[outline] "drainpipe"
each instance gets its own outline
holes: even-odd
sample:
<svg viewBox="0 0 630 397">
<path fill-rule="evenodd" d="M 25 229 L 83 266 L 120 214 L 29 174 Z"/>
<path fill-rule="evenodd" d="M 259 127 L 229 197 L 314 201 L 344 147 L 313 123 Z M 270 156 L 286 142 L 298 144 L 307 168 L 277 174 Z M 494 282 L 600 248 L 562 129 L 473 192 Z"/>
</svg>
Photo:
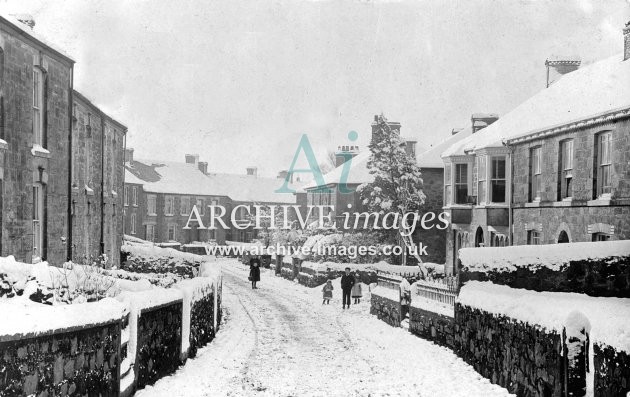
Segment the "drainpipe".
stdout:
<svg viewBox="0 0 630 397">
<path fill-rule="evenodd" d="M 514 245 L 513 242 L 513 208 L 512 204 L 513 198 L 514 178 L 513 165 L 513 147 L 506 141 L 502 141 L 503 145 L 507 148 L 509 152 L 510 174 L 510 188 L 508 202 L 508 210 L 509 242 L 510 246 Z"/>
<path fill-rule="evenodd" d="M 68 223 L 67 238 L 66 242 L 67 246 L 67 260 L 72 261 L 73 231 L 72 197 L 72 190 L 73 160 L 72 162 L 73 154 L 73 106 L 74 102 L 73 87 L 73 64 L 70 69 L 69 103 L 68 104 L 68 118 L 69 124 L 68 131 L 69 133 L 68 138 L 69 144 L 68 173 L 68 196 L 67 211 Z"/>
<path fill-rule="evenodd" d="M 104 195 L 105 185 L 105 172 L 104 168 L 105 160 L 105 127 L 104 116 L 102 112 L 98 108 L 98 113 L 100 118 L 101 124 L 101 209 L 100 232 L 100 255 L 104 254 L 104 231 L 105 209 Z"/>
</svg>

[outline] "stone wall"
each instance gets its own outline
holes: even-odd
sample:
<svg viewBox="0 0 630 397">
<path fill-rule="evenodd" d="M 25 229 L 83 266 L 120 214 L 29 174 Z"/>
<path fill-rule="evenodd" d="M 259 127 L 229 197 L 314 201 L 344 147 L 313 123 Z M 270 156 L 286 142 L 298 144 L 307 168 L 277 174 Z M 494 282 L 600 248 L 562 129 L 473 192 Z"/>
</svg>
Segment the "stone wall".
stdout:
<svg viewBox="0 0 630 397">
<path fill-rule="evenodd" d="M 498 316 L 481 310 L 455 304 L 455 324 L 454 351 L 477 371 L 492 382 L 506 388 L 511 392 L 519 396 L 562 396 L 564 375 L 563 336 L 555 332 L 543 330 L 538 327 L 523 323 L 504 316 Z"/>
<path fill-rule="evenodd" d="M 190 345 L 188 355 L 189 358 L 194 358 L 199 348 L 202 347 L 211 342 L 215 335 L 216 331 L 214 328 L 214 292 L 213 294 L 207 295 L 193 303 L 191 307 L 190 326 Z M 220 310 L 216 313 L 219 314 Z M 220 308 L 220 302 L 218 306 Z"/>
<path fill-rule="evenodd" d="M 444 177 L 444 172 L 443 168 L 423 168 L 422 171 L 423 186 L 422 190 L 426 196 L 424 205 L 422 207 L 421 214 L 433 212 L 437 218 L 429 225 L 440 224 L 437 217 L 443 211 Z M 425 229 L 418 227 L 413 235 L 414 242 L 418 243 L 420 242 L 427 247 L 427 255 L 422 257 L 422 261 L 434 263 L 445 263 L 446 257 L 446 250 L 445 248 L 447 231 L 438 229 L 434 227 L 430 229 Z"/>
<path fill-rule="evenodd" d="M 138 320 L 136 369 L 137 373 L 137 387 L 141 388 L 154 383 L 159 379 L 174 372 L 180 363 L 180 357 L 182 330 L 182 304 L 181 300 L 165 306 L 143 310 Z"/>
<path fill-rule="evenodd" d="M 630 298 L 630 256 L 616 258 L 604 258 L 596 260 L 571 261 L 564 271 L 557 271 L 544 267 L 539 268 L 534 271 L 528 268 L 520 267 L 512 272 L 473 272 L 461 271 L 459 281 L 463 283 L 469 280 L 491 281 L 495 284 L 507 285 L 514 288 L 522 288 L 537 291 L 568 292 L 581 293 L 596 296 Z"/>
<path fill-rule="evenodd" d="M 594 389 L 595 396 L 611 397 L 616 396 L 624 396 L 630 393 L 630 354 L 627 352 L 620 352 L 609 346 L 593 343 L 594 355 L 594 368 L 595 372 Z"/>
<path fill-rule="evenodd" d="M 399 301 L 395 300 L 372 293 L 371 298 L 370 314 L 375 315 L 381 320 L 394 327 L 400 327 L 401 319 L 401 306 Z"/>
<path fill-rule="evenodd" d="M 454 345 L 454 321 L 453 317 L 449 317 L 416 307 L 412 304 L 410 307 L 409 318 L 410 319 L 409 328 L 410 332 L 425 339 L 432 341 L 439 345 L 453 349 Z"/>
<path fill-rule="evenodd" d="M 517 208 L 513 209 L 514 223 L 514 245 L 527 245 L 527 231 L 535 227 L 541 236 L 543 244 L 557 243 L 562 231 L 568 235 L 570 242 L 585 242 L 592 241 L 592 234 L 604 228 L 613 240 L 622 239 L 630 239 L 630 205 L 602 206 L 595 206 L 577 205 L 580 203 L 568 203 L 574 205 L 561 207 L 542 204 L 538 207 L 530 208 Z"/>
<path fill-rule="evenodd" d="M 0 337 L 0 396 L 20 396 L 87 395 L 117 396 L 119 391 L 120 337 L 121 322 L 117 321 L 86 329 L 68 330 L 63 332 L 15 340 L 4 340 Z"/>
</svg>

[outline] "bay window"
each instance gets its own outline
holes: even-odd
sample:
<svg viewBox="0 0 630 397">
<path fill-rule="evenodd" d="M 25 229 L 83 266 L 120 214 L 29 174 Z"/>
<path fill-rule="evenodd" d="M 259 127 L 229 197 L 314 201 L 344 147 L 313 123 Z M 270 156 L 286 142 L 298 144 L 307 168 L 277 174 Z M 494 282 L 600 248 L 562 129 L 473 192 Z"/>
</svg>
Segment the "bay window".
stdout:
<svg viewBox="0 0 630 397">
<path fill-rule="evenodd" d="M 452 191 L 451 184 L 451 165 L 452 164 L 449 163 L 445 164 L 444 179 L 444 206 L 445 204 L 447 206 L 451 204 Z"/>
<path fill-rule="evenodd" d="M 455 164 L 455 204 L 467 204 L 468 192 L 468 164 L 466 163 Z"/>
<path fill-rule="evenodd" d="M 506 158 L 503 156 L 499 157 L 493 157 L 491 161 L 491 184 L 490 195 L 491 193 L 490 201 L 494 203 L 506 203 Z"/>
</svg>

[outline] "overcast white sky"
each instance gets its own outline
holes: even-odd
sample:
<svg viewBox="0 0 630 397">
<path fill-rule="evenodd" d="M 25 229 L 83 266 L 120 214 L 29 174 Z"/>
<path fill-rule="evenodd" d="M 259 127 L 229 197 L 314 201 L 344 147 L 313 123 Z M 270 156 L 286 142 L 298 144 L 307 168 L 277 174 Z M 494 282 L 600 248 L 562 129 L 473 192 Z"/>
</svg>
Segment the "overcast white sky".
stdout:
<svg viewBox="0 0 630 397">
<path fill-rule="evenodd" d="M 545 86 L 545 58 L 551 54 L 580 54 L 584 65 L 623 51 L 621 28 L 630 18 L 629 0 L 511 1 L 287 1 L 195 0 L 173 1 L 81 0 L 70 1 L 0 0 L 1 12 L 25 12 L 35 16 L 36 29 L 76 59 L 75 87 L 129 127 L 128 146 L 135 148 L 138 157 L 182 161 L 185 153 L 199 153 L 213 171 L 243 173 L 247 165 L 257 165 L 262 173 L 271 176 L 288 167 L 301 134 L 307 133 L 319 157 L 347 141 L 346 135 L 351 129 L 359 132 L 359 145 L 367 147 L 373 115 L 382 112 L 391 120 L 401 122 L 403 135 L 415 137 L 425 148 L 446 138 L 453 127 L 467 126 L 472 112 L 493 112 L 504 114 Z"/>
</svg>

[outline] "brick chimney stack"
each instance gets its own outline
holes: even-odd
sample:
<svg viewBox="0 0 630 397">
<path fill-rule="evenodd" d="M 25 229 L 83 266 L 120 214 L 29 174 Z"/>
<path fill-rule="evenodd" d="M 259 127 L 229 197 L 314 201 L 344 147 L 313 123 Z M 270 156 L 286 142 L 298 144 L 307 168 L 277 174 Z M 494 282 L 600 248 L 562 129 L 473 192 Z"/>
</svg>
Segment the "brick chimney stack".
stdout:
<svg viewBox="0 0 630 397">
<path fill-rule="evenodd" d="M 407 140 L 405 143 L 405 151 L 408 156 L 415 158 L 416 156 L 416 147 L 417 141 L 413 140 Z"/>
<path fill-rule="evenodd" d="M 279 172 L 277 177 L 278 179 L 287 180 L 291 183 L 293 183 L 293 173 L 289 174 L 288 171 L 289 170 L 283 170 Z"/>
<path fill-rule="evenodd" d="M 472 131 L 473 134 L 497 121 L 499 118 L 498 114 L 490 113 L 476 113 L 471 115 Z"/>
<path fill-rule="evenodd" d="M 396 129 L 399 134 L 401 129 L 401 123 L 397 122 L 388 121 L 387 123 L 390 127 L 392 131 L 396 131 Z M 372 124 L 372 140 L 374 137 L 374 133 L 377 131 L 378 127 L 378 120 L 379 116 L 375 114 L 374 118 L 374 122 Z"/>
<path fill-rule="evenodd" d="M 129 163 L 133 162 L 133 157 L 134 149 L 132 148 L 125 148 L 124 159 L 125 163 Z"/>
<path fill-rule="evenodd" d="M 551 56 L 545 61 L 545 65 L 547 68 L 547 80 L 546 87 L 548 87 L 552 84 L 558 80 L 564 75 L 578 69 L 581 63 L 580 57 L 576 56 Z"/>
<path fill-rule="evenodd" d="M 200 162 L 202 161 L 198 162 L 198 168 L 202 173 L 207 174 L 208 172 L 208 162 Z"/>
<path fill-rule="evenodd" d="M 247 175 L 257 177 L 257 167 L 253 166 L 251 166 L 246 168 Z"/>
<path fill-rule="evenodd" d="M 630 59 L 630 21 L 629 22 L 628 21 L 623 29 L 624 45 L 624 61 Z"/>
<path fill-rule="evenodd" d="M 185 162 L 188 164 L 192 164 L 196 166 L 198 165 L 199 161 L 199 155 L 197 154 L 186 154 L 185 157 Z"/>
</svg>

